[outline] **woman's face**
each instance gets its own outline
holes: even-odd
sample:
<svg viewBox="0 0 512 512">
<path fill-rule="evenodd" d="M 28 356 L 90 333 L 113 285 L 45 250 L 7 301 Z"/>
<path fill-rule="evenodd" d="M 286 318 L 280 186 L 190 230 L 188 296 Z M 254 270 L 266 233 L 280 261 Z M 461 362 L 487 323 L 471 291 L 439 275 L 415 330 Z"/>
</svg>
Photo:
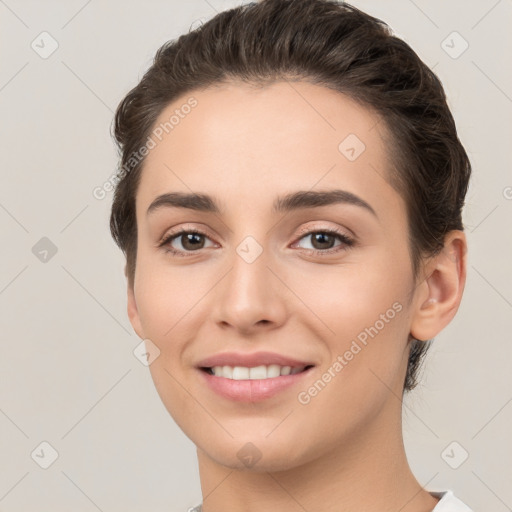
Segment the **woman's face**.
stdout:
<svg viewBox="0 0 512 512">
<path fill-rule="evenodd" d="M 149 367 L 159 395 L 172 417 L 190 439 L 215 462 L 231 467 L 278 470 L 293 467 L 341 448 L 345 453 L 374 433 L 399 429 L 400 402 L 407 363 L 407 342 L 418 297 L 412 273 L 408 241 L 408 225 L 404 201 L 387 180 L 390 169 L 383 126 L 376 115 L 337 92 L 305 82 L 279 82 L 261 89 L 234 83 L 186 95 L 163 110 L 155 127 L 175 116 L 172 129 L 158 131 L 157 145 L 147 155 L 136 199 L 138 239 L 137 261 L 133 292 L 129 289 L 129 319 L 140 337 L 148 340 L 149 351 L 161 351 Z M 188 201 L 189 207 L 175 205 L 165 197 L 149 208 L 161 195 L 178 193 L 207 195 L 212 201 Z M 283 366 L 292 366 L 298 373 L 262 379 L 262 371 L 245 369 L 275 363 L 271 370 L 287 373 Z M 200 366 L 241 366 L 232 372 L 238 379 L 207 374 Z M 194 108 L 181 108 L 191 95 L 198 102 Z M 182 230 L 202 232 L 168 238 Z M 204 361 L 218 355 L 228 355 L 221 362 Z M 241 359 L 264 351 L 263 359 Z M 339 192 L 312 200 L 313 194 Z"/>
</svg>

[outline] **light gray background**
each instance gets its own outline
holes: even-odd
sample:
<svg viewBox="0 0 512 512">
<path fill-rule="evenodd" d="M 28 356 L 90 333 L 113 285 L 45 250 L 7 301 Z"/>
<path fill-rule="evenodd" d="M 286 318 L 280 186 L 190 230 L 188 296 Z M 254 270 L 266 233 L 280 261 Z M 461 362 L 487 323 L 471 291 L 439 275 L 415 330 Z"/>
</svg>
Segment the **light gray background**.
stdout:
<svg viewBox="0 0 512 512">
<path fill-rule="evenodd" d="M 91 192 L 113 174 L 118 160 L 109 134 L 114 110 L 121 99 L 140 79 L 160 44 L 185 32 L 193 24 L 239 2 L 214 0 L 129 2 L 98 0 L 46 1 L 0 0 L 1 67 L 0 72 L 1 161 L 0 222 L 3 244 L 0 259 L 0 296 L 2 355 L 0 359 L 0 511 L 184 511 L 201 500 L 194 446 L 169 417 L 154 388 L 148 369 L 132 354 L 139 341 L 127 320 L 123 257 L 112 241 L 107 227 L 112 193 L 100 201 Z M 428 490 L 451 489 L 476 510 L 500 512 L 512 509 L 511 471 L 512 445 L 510 437 L 512 388 L 510 380 L 512 310 L 511 229 L 512 207 L 511 136 L 512 101 L 511 40 L 512 0 L 459 1 L 426 0 L 355 0 L 353 4 L 389 23 L 439 75 L 445 86 L 461 137 L 475 168 L 464 217 L 470 248 L 467 288 L 457 317 L 434 342 L 420 386 L 407 397 L 403 410 L 406 448 L 414 474 Z M 31 250 L 45 236 L 57 247 L 57 253 L 43 262 Z M 31 43 L 49 48 L 50 40 L 40 43 L 43 30 L 59 43 L 56 51 L 45 60 L 32 48 Z M 43 440 L 58 452 L 58 458 L 47 470 L 38 466 L 51 455 Z M 470 46 L 459 58 L 452 58 L 464 42 L 451 35 L 456 30 Z M 449 466 L 464 455 L 464 449 L 470 456 L 457 470 Z"/>
</svg>

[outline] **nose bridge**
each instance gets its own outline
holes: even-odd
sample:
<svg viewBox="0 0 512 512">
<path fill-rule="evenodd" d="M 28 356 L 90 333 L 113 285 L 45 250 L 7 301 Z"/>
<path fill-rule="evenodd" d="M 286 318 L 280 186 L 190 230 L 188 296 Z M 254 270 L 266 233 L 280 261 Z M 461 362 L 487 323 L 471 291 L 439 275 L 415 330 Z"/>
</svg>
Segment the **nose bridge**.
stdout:
<svg viewBox="0 0 512 512">
<path fill-rule="evenodd" d="M 231 269 L 226 276 L 216 299 L 217 305 L 216 321 L 229 324 L 241 330 L 248 331 L 257 325 L 268 324 L 278 324 L 283 321 L 285 313 L 285 305 L 280 291 L 276 287 L 275 278 L 267 266 L 271 264 L 271 259 L 270 249 L 266 248 L 252 236 L 247 236 L 234 248 L 231 260 Z"/>
</svg>

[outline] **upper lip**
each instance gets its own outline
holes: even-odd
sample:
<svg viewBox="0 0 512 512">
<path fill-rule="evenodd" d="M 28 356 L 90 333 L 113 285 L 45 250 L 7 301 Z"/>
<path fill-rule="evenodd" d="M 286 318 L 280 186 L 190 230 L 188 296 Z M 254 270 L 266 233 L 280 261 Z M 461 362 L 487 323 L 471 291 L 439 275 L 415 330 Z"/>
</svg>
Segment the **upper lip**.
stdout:
<svg viewBox="0 0 512 512">
<path fill-rule="evenodd" d="M 197 366 L 201 368 L 210 368 L 216 366 L 232 366 L 253 367 L 263 365 L 269 365 L 276 364 L 282 366 L 301 367 L 313 365 L 313 362 L 303 361 L 276 353 L 268 352 L 244 353 L 230 352 L 226 352 L 213 355 L 200 361 Z"/>
</svg>

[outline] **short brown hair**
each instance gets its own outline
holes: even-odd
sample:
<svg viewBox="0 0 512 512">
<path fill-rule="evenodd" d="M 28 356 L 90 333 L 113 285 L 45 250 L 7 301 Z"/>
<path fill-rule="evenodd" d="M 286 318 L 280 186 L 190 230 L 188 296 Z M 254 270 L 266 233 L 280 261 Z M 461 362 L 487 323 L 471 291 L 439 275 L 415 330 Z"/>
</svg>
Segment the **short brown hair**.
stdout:
<svg viewBox="0 0 512 512">
<path fill-rule="evenodd" d="M 133 286 L 137 252 L 137 234 L 135 199 L 144 160 L 132 162 L 129 157 L 141 148 L 150 134 L 159 115 L 166 106 L 185 93 L 230 81 L 264 85 L 283 79 L 305 80 L 338 91 L 378 113 L 392 137 L 390 153 L 394 167 L 388 179 L 403 196 L 407 206 L 410 249 L 413 272 L 417 277 L 422 256 L 434 256 L 443 247 L 445 235 L 451 230 L 463 228 L 461 213 L 472 168 L 465 150 L 458 138 L 456 128 L 441 82 L 406 42 L 396 37 L 385 23 L 348 4 L 330 0 L 263 0 L 223 11 L 196 29 L 164 44 L 156 53 L 153 63 L 141 80 L 118 105 L 114 121 L 114 134 L 121 156 L 120 167 L 125 170 L 115 189 L 110 221 L 111 234 L 126 256 L 128 283 Z M 412 338 L 404 393 L 417 385 L 417 373 L 431 340 L 420 341 Z"/>
</svg>

